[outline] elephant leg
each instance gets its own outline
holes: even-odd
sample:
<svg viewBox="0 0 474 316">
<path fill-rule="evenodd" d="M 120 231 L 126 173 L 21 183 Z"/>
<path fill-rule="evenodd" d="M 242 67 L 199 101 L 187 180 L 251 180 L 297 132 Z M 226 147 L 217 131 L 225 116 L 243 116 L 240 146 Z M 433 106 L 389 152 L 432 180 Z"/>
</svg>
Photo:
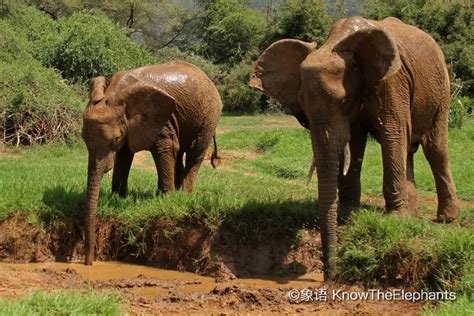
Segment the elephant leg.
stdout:
<svg viewBox="0 0 474 316">
<path fill-rule="evenodd" d="M 434 126 L 428 135 L 426 139 L 423 140 L 422 145 L 424 153 L 430 165 L 435 181 L 437 191 L 438 201 L 437 220 L 443 222 L 451 222 L 459 216 L 459 204 L 456 195 L 456 190 L 450 168 L 448 157 L 448 111 L 438 113 L 436 120 L 435 118 Z"/>
<path fill-rule="evenodd" d="M 409 129 L 406 119 L 396 113 L 389 113 L 383 120 L 383 128 L 380 137 L 380 141 L 382 149 L 383 175 L 383 191 L 385 202 L 385 207 L 387 212 L 398 211 L 405 212 L 407 208 L 407 193 L 406 189 L 407 177 L 406 165 L 407 167 Z M 405 108 L 409 109 L 408 104 Z"/>
<path fill-rule="evenodd" d="M 184 152 L 180 150 L 178 153 L 176 160 L 175 173 L 175 188 L 176 190 L 180 189 L 183 185 L 184 177 L 184 165 L 183 160 Z"/>
<path fill-rule="evenodd" d="M 414 155 L 418 148 L 419 144 L 413 144 L 410 149 L 407 159 L 407 186 L 408 208 L 414 215 L 418 215 L 417 202 L 417 196 L 415 179 L 414 174 Z"/>
<path fill-rule="evenodd" d="M 341 162 L 339 166 L 338 185 L 338 193 L 339 201 L 338 216 L 340 220 L 346 220 L 350 215 L 351 211 L 359 207 L 360 207 L 361 187 L 360 176 L 367 138 L 367 131 L 358 126 L 352 128 L 351 133 L 350 149 L 351 151 L 351 162 L 347 174 L 343 176 L 343 165 Z"/>
<path fill-rule="evenodd" d="M 158 194 L 164 193 L 171 192 L 175 190 L 175 172 L 177 151 L 176 149 L 175 151 L 172 145 L 165 145 L 161 144 L 156 146 L 151 150 L 154 161 L 156 166 L 158 177 Z"/>
<path fill-rule="evenodd" d="M 127 193 L 127 189 L 128 185 L 127 185 L 129 173 L 134 156 L 134 154 L 129 148 L 126 143 L 117 153 L 113 170 L 112 185 L 112 192 L 117 193 L 121 196 L 125 197 Z"/>
<path fill-rule="evenodd" d="M 205 157 L 206 152 L 209 145 L 209 141 L 203 138 L 199 138 L 191 148 L 186 154 L 186 160 L 184 174 L 184 179 L 183 186 L 186 191 L 191 192 L 193 191 L 195 180 L 198 173 L 200 167 Z"/>
</svg>

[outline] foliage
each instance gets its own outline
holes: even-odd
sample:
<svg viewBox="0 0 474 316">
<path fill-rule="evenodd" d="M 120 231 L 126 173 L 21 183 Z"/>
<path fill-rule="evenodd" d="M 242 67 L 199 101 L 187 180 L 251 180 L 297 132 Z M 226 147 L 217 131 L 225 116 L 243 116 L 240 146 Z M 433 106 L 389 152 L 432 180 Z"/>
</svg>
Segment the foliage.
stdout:
<svg viewBox="0 0 474 316">
<path fill-rule="evenodd" d="M 51 59 L 54 54 L 60 38 L 59 35 L 59 24 L 43 13 L 33 7 L 19 5 L 11 7 L 4 21 L 16 31 L 19 36 L 23 37 L 28 41 L 24 48 L 24 51 L 28 51 L 33 57 L 39 60 L 45 65 L 51 64 Z"/>
<path fill-rule="evenodd" d="M 215 62 L 232 65 L 240 62 L 247 53 L 260 42 L 265 25 L 264 17 L 258 12 L 251 9 L 246 6 L 239 0 L 217 0 L 209 3 L 206 7 L 204 14 L 202 41 L 198 50 Z"/>
<path fill-rule="evenodd" d="M 73 14 L 71 17 L 63 18 L 59 21 L 60 27 L 60 40 L 51 59 L 50 65 L 61 71 L 64 77 L 73 81 L 85 81 L 93 77 L 100 75 L 110 76 L 117 71 L 133 68 L 155 62 L 150 53 L 130 40 L 126 36 L 125 30 L 118 29 L 116 25 L 102 13 L 95 11 L 82 11 Z"/>
<path fill-rule="evenodd" d="M 79 127 L 80 110 L 83 102 L 77 95 L 73 88 L 65 83 L 58 72 L 44 67 L 28 53 L 31 47 L 26 38 L 12 29 L 6 22 L 0 20 L 0 27 L 3 31 L 0 35 L 0 133 L 2 142 L 15 145 L 28 145 L 50 141 L 69 141 L 76 138 Z"/>
<path fill-rule="evenodd" d="M 50 292 L 44 292 L 37 290 L 25 297 L 15 300 L 10 300 L 0 299 L 0 315 L 16 315 L 20 316 L 37 315 L 119 315 L 123 312 L 119 309 L 120 297 L 116 295 L 98 295 L 94 292 L 90 292 L 83 294 L 76 292 L 64 291 L 56 293 Z"/>
<path fill-rule="evenodd" d="M 271 24 L 272 26 L 262 43 L 262 48 L 266 48 L 270 44 L 275 41 L 280 39 L 289 38 L 297 39 L 309 42 L 313 41 L 320 44 L 325 41 L 329 31 L 331 21 L 325 10 L 324 1 L 318 0 L 284 0 L 280 6 L 276 8 L 275 14 Z"/>
<path fill-rule="evenodd" d="M 260 105 L 262 97 L 261 93 L 249 87 L 248 83 L 253 66 L 253 62 L 248 59 L 244 59 L 241 63 L 230 69 L 229 73 L 224 77 L 222 83 L 218 86 L 224 105 L 224 111 L 230 112 L 251 113 L 255 113 L 261 111 Z"/>
</svg>

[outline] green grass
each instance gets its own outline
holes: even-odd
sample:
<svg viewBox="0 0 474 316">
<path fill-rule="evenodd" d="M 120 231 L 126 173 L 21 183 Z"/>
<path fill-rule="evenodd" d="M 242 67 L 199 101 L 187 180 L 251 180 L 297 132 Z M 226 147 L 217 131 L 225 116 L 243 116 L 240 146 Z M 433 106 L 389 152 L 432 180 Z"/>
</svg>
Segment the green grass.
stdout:
<svg viewBox="0 0 474 316">
<path fill-rule="evenodd" d="M 41 315 L 119 315 L 123 314 L 119 305 L 121 300 L 119 296 L 110 294 L 104 295 L 99 295 L 93 292 L 89 292 L 84 294 L 77 292 L 61 291 L 63 292 L 49 292 L 35 291 L 30 294 L 22 298 L 15 300 L 10 300 L 0 299 L 0 315 L 14 315 L 18 316 Z"/>
<path fill-rule="evenodd" d="M 423 310 L 423 316 L 450 316 L 454 315 L 459 316 L 469 316 L 474 314 L 474 299 L 464 295 L 463 296 L 457 297 L 456 301 L 452 302 L 442 302 L 437 305 L 434 310 L 431 305 Z"/>
<path fill-rule="evenodd" d="M 433 225 L 429 221 L 411 218 L 403 219 L 390 215 L 384 215 L 374 211 L 366 210 L 355 213 L 348 226 L 342 233 L 339 251 L 339 275 L 344 279 L 354 281 L 362 281 L 369 285 L 380 283 L 385 281 L 402 283 L 417 287 L 423 287 L 433 291 L 444 290 L 458 291 L 460 293 L 473 293 L 474 287 L 474 270 L 472 264 L 474 260 L 474 230 L 470 228 L 465 228 L 453 226 Z"/>
</svg>

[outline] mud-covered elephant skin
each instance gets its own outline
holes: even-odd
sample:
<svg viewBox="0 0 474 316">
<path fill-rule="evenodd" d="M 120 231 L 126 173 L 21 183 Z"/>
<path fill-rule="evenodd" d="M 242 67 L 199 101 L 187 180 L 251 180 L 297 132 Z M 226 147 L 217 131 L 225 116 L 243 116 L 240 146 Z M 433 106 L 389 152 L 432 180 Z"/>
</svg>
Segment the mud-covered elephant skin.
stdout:
<svg viewBox="0 0 474 316">
<path fill-rule="evenodd" d="M 158 192 L 167 192 L 182 188 L 191 193 L 199 169 L 211 140 L 215 134 L 216 126 L 222 110 L 222 103 L 218 92 L 211 80 L 198 68 L 191 64 L 180 61 L 174 61 L 165 64 L 153 65 L 116 73 L 109 82 L 105 77 L 96 77 L 90 81 L 90 100 L 84 112 L 82 135 L 89 153 L 87 189 L 87 207 L 85 240 L 86 264 L 91 265 L 94 259 L 95 237 L 95 219 L 102 175 L 113 167 L 112 191 L 124 196 L 127 191 L 127 181 L 134 153 L 144 150 L 150 151 L 155 162 L 158 175 Z M 217 149 L 214 137 L 214 151 L 211 162 L 217 157 Z"/>
<path fill-rule="evenodd" d="M 291 110 L 300 123 L 310 131 L 318 181 L 319 207 L 325 278 L 332 278 L 334 271 L 337 219 L 337 211 L 354 209 L 360 205 L 360 173 L 368 133 L 372 133 L 381 145 L 383 165 L 383 191 L 387 211 L 405 212 L 416 209 L 416 196 L 413 163 L 413 155 L 420 144 L 429 163 L 435 180 L 438 198 L 437 219 L 448 223 L 458 217 L 459 211 L 455 188 L 448 161 L 448 121 L 450 101 L 450 87 L 448 74 L 442 51 L 428 34 L 395 18 L 388 18 L 382 21 L 372 21 L 357 16 L 336 21 L 327 40 L 321 48 L 316 49 L 316 44 L 291 39 L 278 41 L 269 46 L 257 61 L 250 82 L 251 86 L 276 99 Z"/>
</svg>

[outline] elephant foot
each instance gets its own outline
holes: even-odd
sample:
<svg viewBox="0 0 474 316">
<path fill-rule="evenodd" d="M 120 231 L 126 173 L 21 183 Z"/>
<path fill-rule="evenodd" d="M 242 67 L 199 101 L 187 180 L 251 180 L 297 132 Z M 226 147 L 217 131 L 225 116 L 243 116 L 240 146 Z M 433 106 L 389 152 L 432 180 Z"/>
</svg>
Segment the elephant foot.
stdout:
<svg viewBox="0 0 474 316">
<path fill-rule="evenodd" d="M 400 218 L 407 218 L 411 217 L 415 215 L 416 216 L 417 215 L 417 211 L 409 208 L 410 207 L 405 206 L 401 206 L 396 208 L 388 208 L 386 205 L 383 212 L 386 214 L 392 214 Z"/>
<path fill-rule="evenodd" d="M 339 224 L 345 224 L 349 219 L 354 211 L 360 208 L 360 203 L 346 202 L 341 202 L 340 200 L 338 207 L 337 215 L 337 219 Z"/>
<path fill-rule="evenodd" d="M 441 206 L 441 204 L 438 208 L 437 217 L 437 222 L 442 223 L 449 223 L 453 221 L 459 217 L 460 211 L 459 205 L 457 201 L 451 201 L 451 203 L 450 203 L 445 206 Z"/>
</svg>

